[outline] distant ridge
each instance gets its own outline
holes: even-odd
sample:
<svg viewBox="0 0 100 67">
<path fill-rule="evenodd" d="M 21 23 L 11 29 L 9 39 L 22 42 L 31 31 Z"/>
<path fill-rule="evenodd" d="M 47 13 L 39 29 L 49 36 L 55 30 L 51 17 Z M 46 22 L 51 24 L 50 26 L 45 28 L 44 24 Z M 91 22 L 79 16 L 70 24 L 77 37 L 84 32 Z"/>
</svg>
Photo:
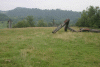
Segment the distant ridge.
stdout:
<svg viewBox="0 0 100 67">
<path fill-rule="evenodd" d="M 55 9 L 50 10 L 46 9 L 44 10 L 36 8 L 26 8 L 22 7 L 18 7 L 12 10 L 6 11 L 5 14 L 9 17 L 23 17 L 30 16 L 30 15 L 35 17 L 39 19 L 40 18 L 41 19 L 45 19 L 43 20 L 49 21 L 53 19 L 58 20 L 64 20 L 68 18 L 71 18 L 69 19 L 73 21 L 79 18 L 80 16 L 81 18 L 81 14 L 79 12 L 68 10 L 62 10 L 58 9 L 54 10 Z"/>
</svg>

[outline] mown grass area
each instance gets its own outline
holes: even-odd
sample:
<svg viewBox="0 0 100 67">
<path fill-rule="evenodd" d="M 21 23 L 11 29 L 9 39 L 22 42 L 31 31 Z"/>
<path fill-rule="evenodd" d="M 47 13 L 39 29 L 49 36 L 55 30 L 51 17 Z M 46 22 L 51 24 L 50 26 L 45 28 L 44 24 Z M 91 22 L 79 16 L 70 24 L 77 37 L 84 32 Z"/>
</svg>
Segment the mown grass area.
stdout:
<svg viewBox="0 0 100 67">
<path fill-rule="evenodd" d="M 82 32 L 75 32 L 67 31 L 69 32 L 64 32 L 63 28 L 55 34 L 52 34 L 52 31 L 56 28 L 50 27 L 35 27 L 31 28 L 26 28 L 4 29 L 0 29 L 0 67 L 100 67 L 100 33 Z M 78 29 L 77 27 L 73 27 L 74 29 Z"/>
</svg>

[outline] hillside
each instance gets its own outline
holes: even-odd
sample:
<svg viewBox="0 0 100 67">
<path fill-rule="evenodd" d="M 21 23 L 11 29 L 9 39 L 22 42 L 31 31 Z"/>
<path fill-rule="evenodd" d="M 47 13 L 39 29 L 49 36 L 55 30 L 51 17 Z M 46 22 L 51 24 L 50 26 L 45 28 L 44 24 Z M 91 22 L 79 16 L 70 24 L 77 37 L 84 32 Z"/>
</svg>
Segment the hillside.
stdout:
<svg viewBox="0 0 100 67">
<path fill-rule="evenodd" d="M 0 13 L 0 29 L 8 28 L 7 27 L 7 22 L 10 18 L 6 15 L 2 13 Z"/>
<path fill-rule="evenodd" d="M 100 67 L 100 33 L 82 32 L 73 32 L 67 31 L 69 32 L 64 32 L 63 28 L 55 34 L 52 34 L 52 31 L 56 28 L 50 27 L 32 27 L 30 28 L 24 28 L 0 29 L 0 67 Z M 74 27 L 74 29 L 79 29 L 75 27 Z"/>
<path fill-rule="evenodd" d="M 6 15 L 2 13 L 0 13 L 0 21 L 8 21 L 9 19 L 10 18 Z"/>
<path fill-rule="evenodd" d="M 46 10 L 48 9 L 43 10 L 35 8 L 29 9 L 31 8 L 26 8 L 18 7 L 12 10 L 7 11 L 5 14 L 10 17 L 23 17 L 30 16 L 30 15 L 34 16 L 36 20 L 44 19 L 45 21 L 50 22 L 54 19 L 56 20 L 60 20 L 58 21 L 63 20 L 64 20 L 68 18 L 70 18 L 73 22 L 77 20 L 81 15 L 79 12 L 70 11 L 66 10 L 59 10 L 61 9 L 52 10 L 54 9 L 50 10 Z"/>
</svg>

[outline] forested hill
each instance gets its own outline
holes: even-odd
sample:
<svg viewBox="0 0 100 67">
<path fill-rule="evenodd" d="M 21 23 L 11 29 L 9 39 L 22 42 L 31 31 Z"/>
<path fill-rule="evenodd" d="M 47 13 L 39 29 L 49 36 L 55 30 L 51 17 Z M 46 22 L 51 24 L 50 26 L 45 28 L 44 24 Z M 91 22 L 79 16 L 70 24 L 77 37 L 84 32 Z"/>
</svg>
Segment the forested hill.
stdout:
<svg viewBox="0 0 100 67">
<path fill-rule="evenodd" d="M 8 21 L 9 19 L 9 17 L 7 15 L 0 13 L 0 21 Z"/>
<path fill-rule="evenodd" d="M 50 21 L 54 19 L 57 20 L 64 20 L 68 18 L 72 20 L 73 21 L 79 18 L 81 15 L 79 12 L 77 12 L 69 10 L 59 10 L 61 9 L 52 10 L 54 9 L 50 10 L 46 10 L 48 9 L 43 10 L 35 8 L 29 9 L 31 8 L 24 8 L 18 7 L 14 9 L 6 12 L 5 14 L 10 17 L 23 17 L 30 16 L 30 15 L 35 17 L 37 19 L 43 19 L 47 21 Z"/>
</svg>

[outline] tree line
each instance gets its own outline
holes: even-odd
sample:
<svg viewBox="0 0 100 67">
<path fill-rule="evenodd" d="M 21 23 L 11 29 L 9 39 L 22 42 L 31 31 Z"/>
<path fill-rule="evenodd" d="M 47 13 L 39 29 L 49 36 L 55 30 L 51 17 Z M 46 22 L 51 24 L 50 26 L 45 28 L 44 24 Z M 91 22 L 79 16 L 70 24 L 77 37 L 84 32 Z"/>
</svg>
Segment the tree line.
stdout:
<svg viewBox="0 0 100 67">
<path fill-rule="evenodd" d="M 81 18 L 79 18 L 76 24 L 76 26 L 83 27 L 89 27 L 96 28 L 100 28 L 100 8 L 99 7 L 95 7 L 91 6 L 85 10 L 84 9 L 81 13 Z"/>
<path fill-rule="evenodd" d="M 73 11 L 69 10 L 65 10 L 57 9 L 53 10 L 55 9 L 49 10 L 46 9 L 44 10 L 36 8 L 31 8 L 33 9 L 27 8 L 18 7 L 12 10 L 6 11 L 5 14 L 9 17 L 14 18 L 12 17 L 16 18 L 20 18 L 19 19 L 24 17 L 24 18 L 28 16 L 34 16 L 34 21 L 37 21 L 43 19 L 45 23 L 46 21 L 47 23 L 52 21 L 54 19 L 57 21 L 63 21 L 68 18 L 70 18 L 70 21 L 71 19 L 74 24 L 75 22 L 73 21 L 77 19 L 82 15 L 78 12 Z"/>
<path fill-rule="evenodd" d="M 55 9 L 50 10 L 44 9 L 46 10 L 42 10 L 37 8 L 31 8 L 33 9 L 27 8 L 18 7 L 16 8 L 15 9 L 3 12 L 3 13 L 9 17 L 11 20 L 12 18 L 13 24 L 13 26 L 18 27 L 20 23 L 23 24 L 22 22 L 24 22 L 24 26 L 27 27 L 28 26 L 32 26 L 30 25 L 29 25 L 28 21 L 26 19 L 27 16 L 34 16 L 33 19 L 34 23 L 35 21 L 34 25 L 37 26 L 49 26 L 47 27 L 53 26 L 57 26 L 62 23 L 63 23 L 64 20 L 68 18 L 70 18 L 71 22 L 70 23 L 71 25 L 75 25 L 75 24 L 77 20 L 80 16 L 80 13 L 78 12 L 73 11 L 69 10 L 63 10 L 57 9 L 53 10 Z M 55 24 L 52 23 L 54 18 L 55 22 Z M 2 12 L 3 11 L 0 12 L 1 14 Z M 40 25 L 42 24 L 44 24 L 44 25 Z M 4 20 L 7 21 L 9 20 Z M 41 24 L 40 23 L 41 21 Z"/>
<path fill-rule="evenodd" d="M 51 22 L 47 24 L 48 23 L 45 23 L 43 19 L 39 20 L 37 23 L 34 21 L 34 17 L 32 16 L 27 16 L 26 18 L 18 22 L 17 24 L 13 25 L 13 28 L 17 28 L 28 27 L 49 27 L 53 26 L 53 23 Z"/>
<path fill-rule="evenodd" d="M 27 9 L 27 8 L 16 8 L 16 9 L 9 11 L 7 13 L 5 12 L 8 16 L 5 15 L 5 14 L 2 14 L 0 13 L 0 21 L 8 21 L 9 18 L 10 17 L 10 19 L 12 19 L 13 22 L 13 26 L 14 28 L 19 27 L 20 29 L 21 27 L 52 27 L 52 26 L 57 26 L 60 25 L 65 20 L 65 18 L 68 19 L 66 18 L 68 16 L 69 19 L 73 19 L 73 20 L 70 21 L 70 25 L 74 26 L 73 25 L 79 26 L 79 27 L 92 27 L 92 28 L 100 28 L 100 8 L 99 7 L 93 7 L 93 6 L 90 6 L 89 8 L 86 9 L 87 9 L 82 11 L 82 12 L 80 12 L 80 14 L 77 11 L 76 13 L 72 12 L 72 14 L 71 14 L 71 11 L 63 11 L 59 9 L 56 9 L 56 10 L 40 10 L 40 9 Z M 27 12 L 27 11 L 30 12 L 26 15 L 25 12 Z M 33 14 L 34 14 L 35 17 L 33 17 Z M 20 14 L 18 14 L 18 10 Z M 30 16 L 27 16 L 27 15 L 30 15 Z M 76 17 L 73 19 L 73 17 Z M 20 14 L 22 15 L 21 17 Z M 31 16 L 30 14 L 32 14 Z M 80 16 L 80 14 L 82 15 Z M 79 16 L 81 17 L 79 18 Z M 71 17 L 71 18 L 69 18 L 69 17 Z M 77 23 L 75 24 L 75 22 Z M 33 14 L 32 14 L 33 11 Z M 18 14 L 18 17 L 17 14 Z M 54 18 L 54 21 L 53 21 Z M 22 10 L 22 12 L 21 11 Z M 14 13 L 16 13 L 14 14 Z M 29 13 L 31 13 L 29 14 Z M 10 16 L 8 17 L 8 16 Z M 72 17 L 72 16 L 74 16 Z M 77 18 L 75 19 L 75 18 Z M 73 21 L 74 20 L 74 22 Z M 54 23 L 54 22 L 56 22 Z M 24 10 L 24 11 L 23 11 Z M 12 13 L 11 13 L 12 12 Z M 23 12 L 23 13 L 22 13 Z M 35 12 L 36 12 L 36 13 Z M 73 14 L 73 15 L 72 14 Z M 24 15 L 25 15 L 25 16 Z M 70 15 L 70 16 L 69 15 Z M 72 15 L 72 16 L 71 16 Z M 12 16 L 12 17 L 11 17 Z M 23 16 L 24 16 L 24 17 Z"/>
</svg>

